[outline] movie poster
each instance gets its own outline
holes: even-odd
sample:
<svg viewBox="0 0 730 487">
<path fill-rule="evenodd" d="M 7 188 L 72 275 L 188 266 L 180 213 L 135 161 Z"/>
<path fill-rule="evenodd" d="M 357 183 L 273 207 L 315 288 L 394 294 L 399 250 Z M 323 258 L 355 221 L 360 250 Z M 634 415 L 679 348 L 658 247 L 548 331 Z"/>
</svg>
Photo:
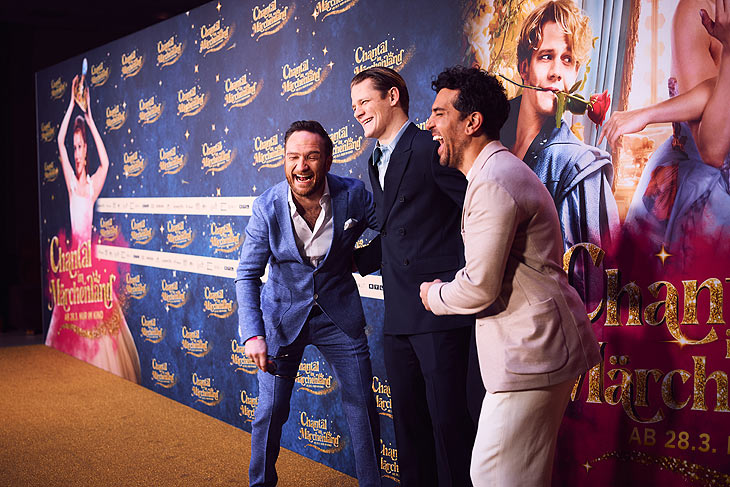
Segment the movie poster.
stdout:
<svg viewBox="0 0 730 487">
<path fill-rule="evenodd" d="M 333 174 L 361 179 L 369 186 L 366 163 L 374 147 L 352 115 L 349 86 L 353 74 L 375 65 L 395 68 L 409 84 L 412 121 L 424 128 L 434 96 L 429 83 L 446 66 L 475 63 L 501 78 L 513 105 L 500 139 L 537 173 L 554 197 L 563 230 L 566 272 L 586 303 L 604 361 L 578 380 L 559 435 L 553 485 L 715 485 L 730 482 L 730 430 L 727 426 L 730 335 L 725 324 L 723 291 L 729 275 L 726 240 L 730 203 L 725 123 L 716 123 L 728 81 L 721 76 L 722 42 L 703 27 L 699 8 L 715 19 L 715 1 L 644 0 L 567 2 L 579 12 L 565 24 L 577 27 L 566 68 L 552 72 L 539 68 L 550 54 L 519 49 L 524 21 L 543 3 L 539 0 L 465 0 L 449 2 L 387 2 L 383 0 L 230 0 L 213 2 L 39 72 L 36 77 L 40 203 L 46 344 L 249 432 L 258 401 L 256 366 L 246 357 L 238 328 L 234 276 L 253 200 L 283 178 L 284 132 L 294 119 L 320 120 L 334 142 Z M 333 370 L 315 348 L 309 347 L 299 368 L 290 416 L 282 435 L 282 446 L 354 476 L 354 456 Z M 383 284 L 377 274 L 358 279 L 373 362 L 373 390 L 381 419 L 381 473 L 384 485 L 399 484 L 398 450 L 393 435 L 389 386 L 382 356 Z M 556 91 L 565 92 L 559 115 L 556 100 L 542 107 L 542 120 L 530 132 L 520 114 Z"/>
</svg>

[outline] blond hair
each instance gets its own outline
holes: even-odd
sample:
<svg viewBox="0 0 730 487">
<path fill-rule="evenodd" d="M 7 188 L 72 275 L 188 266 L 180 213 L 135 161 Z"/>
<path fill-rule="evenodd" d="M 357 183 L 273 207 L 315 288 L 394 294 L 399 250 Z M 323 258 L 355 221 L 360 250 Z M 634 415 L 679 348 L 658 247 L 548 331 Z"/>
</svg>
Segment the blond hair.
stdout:
<svg viewBox="0 0 730 487">
<path fill-rule="evenodd" d="M 549 0 L 531 12 L 523 23 L 518 41 L 517 52 L 518 67 L 526 60 L 529 64 L 532 53 L 537 50 L 542 41 L 542 33 L 543 27 L 547 22 L 554 21 L 567 37 L 567 42 L 572 51 L 578 67 L 588 62 L 592 43 L 592 32 L 590 26 L 590 19 L 570 0 Z"/>
</svg>

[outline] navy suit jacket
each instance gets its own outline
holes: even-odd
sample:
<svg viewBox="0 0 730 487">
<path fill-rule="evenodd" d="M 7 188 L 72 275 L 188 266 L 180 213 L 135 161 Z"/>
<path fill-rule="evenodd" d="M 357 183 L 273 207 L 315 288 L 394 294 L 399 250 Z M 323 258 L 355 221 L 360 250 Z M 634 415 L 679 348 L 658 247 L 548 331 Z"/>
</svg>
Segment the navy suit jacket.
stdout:
<svg viewBox="0 0 730 487">
<path fill-rule="evenodd" d="M 352 273 L 352 254 L 355 243 L 367 227 L 374 228 L 375 220 L 372 196 L 361 181 L 327 174 L 331 198 L 333 225 L 333 240 L 325 257 L 316 268 L 301 256 L 296 244 L 288 199 L 288 183 L 283 181 L 269 189 L 254 201 L 251 217 L 246 228 L 246 238 L 243 244 L 235 281 L 239 312 L 239 334 L 242 341 L 258 335 L 265 336 L 269 348 L 274 354 L 279 347 L 292 343 L 301 330 L 314 304 L 318 304 L 334 324 L 351 337 L 356 337 L 361 333 L 365 323 L 360 297 Z M 268 277 L 263 286 L 261 279 L 268 263 Z"/>
<path fill-rule="evenodd" d="M 368 165 L 380 235 L 368 246 L 376 249 L 379 241 L 382 254 L 380 265 L 385 297 L 385 311 L 384 330 L 385 334 L 414 334 L 452 329 L 474 324 L 474 316 L 436 316 L 424 308 L 419 296 L 420 282 L 438 279 L 449 282 L 464 264 L 463 245 L 460 230 L 461 213 L 467 184 L 465 177 L 457 170 L 443 167 L 439 164 L 438 145 L 429 132 L 420 130 L 410 122 L 392 152 L 385 178 L 385 191 L 381 188 L 376 170 L 370 157 Z M 358 268 L 366 272 L 372 269 L 373 256 L 363 257 L 358 262 Z"/>
</svg>

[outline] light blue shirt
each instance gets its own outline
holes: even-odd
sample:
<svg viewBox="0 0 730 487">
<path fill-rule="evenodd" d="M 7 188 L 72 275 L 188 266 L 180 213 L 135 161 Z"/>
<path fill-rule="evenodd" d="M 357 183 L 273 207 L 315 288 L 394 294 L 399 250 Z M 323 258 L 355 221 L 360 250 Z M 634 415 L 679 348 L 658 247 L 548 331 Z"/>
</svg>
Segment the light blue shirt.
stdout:
<svg viewBox="0 0 730 487">
<path fill-rule="evenodd" d="M 382 189 L 384 190 L 385 175 L 387 170 L 392 153 L 397 144 L 409 123 L 408 119 L 397 133 L 391 142 L 387 145 L 381 145 L 379 141 L 377 142 L 374 150 L 373 159 L 375 161 L 378 149 L 383 152 L 379 159 L 375 164 L 378 174 L 378 178 Z"/>
</svg>

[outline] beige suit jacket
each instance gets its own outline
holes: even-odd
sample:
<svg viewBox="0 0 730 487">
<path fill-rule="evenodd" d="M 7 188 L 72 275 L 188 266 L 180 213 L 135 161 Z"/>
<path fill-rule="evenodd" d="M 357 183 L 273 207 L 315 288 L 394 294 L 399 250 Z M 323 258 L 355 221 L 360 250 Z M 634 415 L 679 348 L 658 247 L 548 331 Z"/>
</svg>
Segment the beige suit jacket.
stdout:
<svg viewBox="0 0 730 487">
<path fill-rule="evenodd" d="M 428 295 L 429 304 L 436 315 L 477 313 L 476 336 L 481 373 L 486 389 L 492 393 L 540 388 L 573 379 L 600 361 L 598 345 L 579 295 L 570 285 L 561 265 L 563 244 L 555 205 L 548 191 L 527 165 L 508 151 L 499 141 L 493 141 L 482 150 L 474 164 L 465 197 L 461 228 L 465 249 L 466 266 L 455 274 L 454 281 L 432 285 Z"/>
</svg>

